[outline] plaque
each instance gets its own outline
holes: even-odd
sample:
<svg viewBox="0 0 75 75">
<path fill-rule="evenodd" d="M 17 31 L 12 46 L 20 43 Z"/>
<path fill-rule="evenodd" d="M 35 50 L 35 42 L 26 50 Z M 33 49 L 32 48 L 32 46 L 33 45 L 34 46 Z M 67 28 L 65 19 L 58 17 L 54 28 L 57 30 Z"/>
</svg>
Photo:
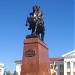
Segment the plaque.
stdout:
<svg viewBox="0 0 75 75">
<path fill-rule="evenodd" d="M 31 49 L 27 50 L 25 53 L 25 57 L 31 57 L 35 56 L 35 51 Z"/>
</svg>

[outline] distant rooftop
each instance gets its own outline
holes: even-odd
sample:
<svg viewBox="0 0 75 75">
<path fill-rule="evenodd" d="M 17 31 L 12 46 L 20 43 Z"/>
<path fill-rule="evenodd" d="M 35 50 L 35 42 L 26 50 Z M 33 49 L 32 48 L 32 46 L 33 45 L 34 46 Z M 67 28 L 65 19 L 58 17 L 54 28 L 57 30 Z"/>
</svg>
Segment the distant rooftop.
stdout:
<svg viewBox="0 0 75 75">
<path fill-rule="evenodd" d="M 49 58 L 50 61 L 60 61 L 65 59 L 61 57 L 62 58 Z"/>
<path fill-rule="evenodd" d="M 60 57 L 58 58 L 49 58 L 50 61 L 60 61 L 65 59 L 61 57 Z M 16 60 L 15 63 L 21 63 L 23 61 L 21 60 Z"/>
<path fill-rule="evenodd" d="M 1 63 L 0 61 L 0 67 L 4 67 L 4 63 Z"/>
</svg>

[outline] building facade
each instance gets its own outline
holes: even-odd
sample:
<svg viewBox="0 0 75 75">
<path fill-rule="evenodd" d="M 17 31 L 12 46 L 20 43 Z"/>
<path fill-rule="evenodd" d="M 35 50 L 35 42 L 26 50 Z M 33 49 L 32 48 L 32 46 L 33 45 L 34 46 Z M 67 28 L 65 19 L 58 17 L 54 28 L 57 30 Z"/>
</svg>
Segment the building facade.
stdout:
<svg viewBox="0 0 75 75">
<path fill-rule="evenodd" d="M 20 60 L 16 61 L 15 60 L 16 66 L 16 71 L 18 74 L 19 75 L 21 74 L 21 71 L 22 61 Z"/>
<path fill-rule="evenodd" d="M 4 64 L 2 63 L 0 63 L 0 75 L 3 75 L 4 73 Z"/>
<path fill-rule="evenodd" d="M 67 53 L 61 56 L 63 57 L 59 58 L 49 58 L 50 62 L 50 67 L 51 75 L 75 75 L 75 50 L 72 51 Z M 20 75 L 21 71 L 21 69 L 22 61 L 20 60 L 15 62 L 16 64 L 16 71 L 18 74 L 19 75 Z"/>
<path fill-rule="evenodd" d="M 63 58 L 49 58 L 50 62 L 50 67 L 51 75 L 63 75 L 64 71 L 63 73 L 64 69 L 63 66 L 64 68 Z M 16 71 L 18 74 L 19 75 L 20 75 L 21 71 L 22 61 L 20 60 L 16 61 L 15 60 L 16 66 Z"/>
<path fill-rule="evenodd" d="M 63 60 L 65 59 L 61 58 L 50 58 L 50 65 L 51 75 L 64 75 L 64 64 Z"/>
<path fill-rule="evenodd" d="M 72 51 L 67 53 L 61 56 L 64 57 L 64 75 L 75 75 L 75 50 Z"/>
</svg>

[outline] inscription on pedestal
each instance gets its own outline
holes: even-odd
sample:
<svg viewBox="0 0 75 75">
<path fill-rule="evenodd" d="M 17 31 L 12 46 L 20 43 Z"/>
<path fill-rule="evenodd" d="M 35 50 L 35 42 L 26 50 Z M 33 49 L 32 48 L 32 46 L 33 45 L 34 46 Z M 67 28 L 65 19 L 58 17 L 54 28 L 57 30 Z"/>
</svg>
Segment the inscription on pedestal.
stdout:
<svg viewBox="0 0 75 75">
<path fill-rule="evenodd" d="M 27 50 L 25 53 L 25 57 L 31 57 L 35 56 L 35 51 L 31 49 Z"/>
</svg>

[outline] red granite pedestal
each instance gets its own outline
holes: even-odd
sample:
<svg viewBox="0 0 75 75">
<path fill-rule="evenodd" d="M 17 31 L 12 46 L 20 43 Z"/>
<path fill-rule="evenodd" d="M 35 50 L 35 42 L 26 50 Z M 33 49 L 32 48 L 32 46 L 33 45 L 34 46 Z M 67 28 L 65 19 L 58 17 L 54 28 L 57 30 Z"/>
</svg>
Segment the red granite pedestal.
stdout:
<svg viewBox="0 0 75 75">
<path fill-rule="evenodd" d="M 50 72 L 50 66 L 48 52 L 48 48 L 46 44 L 42 42 L 39 38 L 28 38 L 30 39 L 25 39 L 24 42 L 24 48 L 22 62 L 21 75 L 51 75 Z"/>
</svg>

